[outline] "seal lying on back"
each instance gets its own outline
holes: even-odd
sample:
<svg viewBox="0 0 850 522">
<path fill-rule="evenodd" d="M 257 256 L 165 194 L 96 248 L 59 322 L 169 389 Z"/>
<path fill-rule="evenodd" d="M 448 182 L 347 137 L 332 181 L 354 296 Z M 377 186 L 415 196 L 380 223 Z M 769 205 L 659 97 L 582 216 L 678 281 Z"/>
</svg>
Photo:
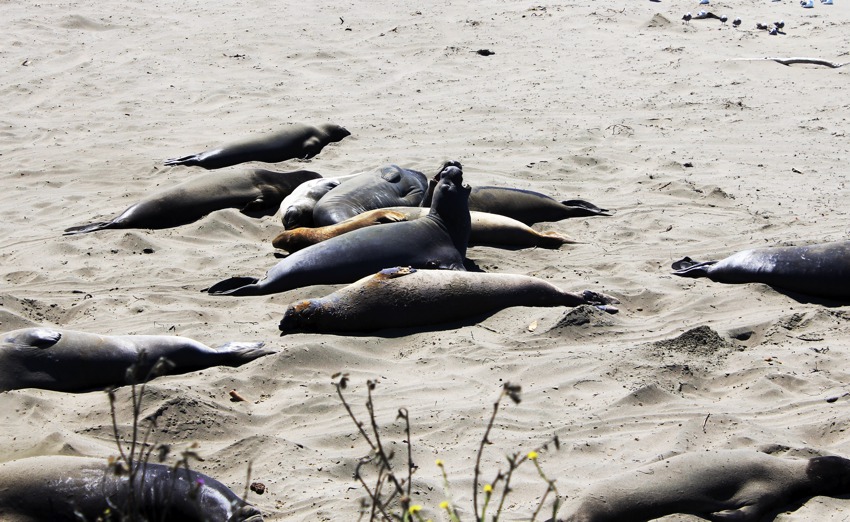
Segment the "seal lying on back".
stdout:
<svg viewBox="0 0 850 522">
<path fill-rule="evenodd" d="M 324 178 L 312 180 L 302 183 L 280 203 L 280 215 L 282 223 L 285 229 L 293 229 L 299 227 L 313 227 L 313 211 L 318 201 L 331 190 L 340 185 L 343 180 L 354 175 L 331 178 Z"/>
<path fill-rule="evenodd" d="M 279 326 L 281 331 L 344 332 L 365 332 L 389 328 L 401 328 L 431 325 L 463 320 L 515 306 L 577 306 L 581 304 L 593 304 L 612 314 L 618 310 L 609 305 L 617 300 L 595 292 L 587 291 L 580 294 L 566 292 L 543 280 L 524 275 L 432 270 L 418 270 L 411 268 L 398 267 L 387 269 L 362 279 L 323 298 L 305 300 L 289 305 Z"/>
<path fill-rule="evenodd" d="M 451 166 L 444 169 L 440 182 L 437 186 L 429 214 L 421 219 L 359 229 L 303 249 L 285 258 L 269 271 L 262 280 L 246 277 L 235 277 L 220 282 L 207 289 L 210 294 L 245 295 L 263 295 L 311 285 L 350 283 L 387 267 L 404 265 L 419 268 L 439 268 L 464 271 L 463 262 L 470 232 L 470 216 L 467 204 L 470 188 L 463 185 L 462 172 L 459 167 Z"/>
<path fill-rule="evenodd" d="M 642 522 L 677 513 L 689 514 L 715 521 L 754 521 L 817 495 L 837 496 L 850 494 L 850 460 L 832 456 L 803 459 L 781 458 L 750 450 L 721 450 L 680 455 L 595 483 L 581 499 L 577 509 L 560 522 Z"/>
<path fill-rule="evenodd" d="M 337 142 L 351 134 L 343 127 L 333 124 L 322 124 L 316 127 L 303 124 L 292 124 L 283 130 L 260 137 L 237 142 L 200 153 L 177 158 L 168 159 L 163 163 L 167 166 L 183 165 L 190 166 L 198 166 L 208 169 L 216 169 L 251 161 L 275 163 L 293 159 L 306 159 L 314 157 L 329 143 Z"/>
<path fill-rule="evenodd" d="M 576 243 L 576 241 L 553 232 L 539 232 L 516 220 L 501 215 L 478 212 L 470 212 L 471 220 L 471 232 L 468 246 L 489 245 L 525 248 L 534 247 L 551 248 L 555 249 L 564 244 Z M 418 207 L 390 207 L 365 212 L 334 225 L 324 227 L 310 228 L 303 227 L 284 231 L 273 239 L 272 244 L 277 248 L 283 249 L 291 253 L 311 245 L 348 232 L 369 226 L 401 221 L 410 221 L 427 215 L 429 209 Z"/>
<path fill-rule="evenodd" d="M 713 281 L 724 283 L 763 283 L 774 287 L 812 296 L 842 300 L 850 300 L 850 240 L 804 246 L 764 248 L 742 251 L 718 261 L 696 262 L 687 257 L 672 264 L 674 275 L 694 278 L 707 277 Z"/>
<path fill-rule="evenodd" d="M 150 374 L 151 370 L 162 356 L 172 363 L 165 367 L 166 373 L 177 374 L 199 370 L 218 365 L 238 366 L 274 352 L 262 349 L 263 342 L 249 343 L 232 342 L 214 349 L 194 340 L 179 336 L 147 335 L 105 336 L 69 330 L 37 327 L 11 331 L 0 335 L 0 391 L 27 388 L 36 388 L 68 392 L 82 392 L 114 385 L 127 384 L 127 369 L 137 363 L 136 373 L 140 381 Z M 145 355 L 140 359 L 141 351 Z"/>
<path fill-rule="evenodd" d="M 573 200 L 559 201 L 540 193 L 521 189 L 486 186 L 475 186 L 470 194 L 469 205 L 470 210 L 507 216 L 528 225 L 546 221 L 557 221 L 568 218 L 602 215 L 608 217 L 608 210 L 600 208 L 584 200 Z M 428 208 L 433 187 L 439 179 L 439 172 L 429 183 L 429 187 L 420 205 Z M 452 161 L 445 164 L 450 165 Z"/>
<path fill-rule="evenodd" d="M 175 469 L 159 464 L 141 464 L 131 493 L 127 474 L 118 475 L 115 469 L 102 459 L 53 455 L 27 458 L 0 464 L 0 519 L 7 522 L 70 522 L 82 520 L 133 520 L 205 522 L 262 522 L 262 516 L 259 510 L 244 501 L 226 486 L 209 476 L 182 468 Z"/>
<path fill-rule="evenodd" d="M 257 169 L 248 173 L 242 172 L 212 173 L 192 179 L 160 192 L 130 207 L 118 216 L 107 222 L 98 222 L 66 229 L 65 235 L 84 233 L 106 229 L 123 229 L 134 228 L 161 229 L 179 226 L 191 223 L 214 211 L 229 208 L 237 208 L 246 215 L 271 215 L 276 211 L 284 197 L 303 182 L 322 177 L 317 173 L 310 171 L 279 172 Z"/>
<path fill-rule="evenodd" d="M 419 206 L 428 187 L 428 179 L 420 172 L 402 168 L 395 165 L 389 165 L 351 177 L 329 192 L 318 201 L 313 211 L 313 225 L 324 226 L 335 224 L 370 210 L 398 206 Z M 431 207 L 430 202 L 425 207 Z"/>
</svg>

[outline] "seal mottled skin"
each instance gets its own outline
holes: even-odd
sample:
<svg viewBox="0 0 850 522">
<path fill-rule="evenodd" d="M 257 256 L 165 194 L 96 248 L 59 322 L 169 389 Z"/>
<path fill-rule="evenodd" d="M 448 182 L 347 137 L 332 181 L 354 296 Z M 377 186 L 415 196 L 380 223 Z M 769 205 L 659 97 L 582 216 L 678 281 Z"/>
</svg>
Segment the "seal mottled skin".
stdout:
<svg viewBox="0 0 850 522">
<path fill-rule="evenodd" d="M 322 177 L 318 173 L 310 171 L 277 172 L 259 169 L 246 172 L 208 173 L 159 192 L 133 205 L 111 221 L 91 223 L 66 229 L 64 235 L 77 234 L 106 229 L 126 229 L 130 228 L 161 229 L 185 225 L 198 220 L 211 212 L 227 208 L 237 208 L 244 214 L 253 216 L 272 215 L 278 208 L 284 198 L 303 182 Z"/>
<path fill-rule="evenodd" d="M 843 496 L 850 494 L 850 459 L 832 456 L 803 459 L 776 457 L 752 450 L 721 450 L 683 454 L 597 482 L 580 498 L 577 506 L 560 522 L 642 522 L 677 513 L 694 515 L 708 520 L 744 522 L 762 520 L 773 520 L 776 514 L 818 495 Z"/>
<path fill-rule="evenodd" d="M 470 211 L 475 211 L 503 215 L 529 225 L 541 222 L 559 221 L 567 218 L 593 216 L 609 216 L 609 211 L 584 200 L 571 200 L 559 201 L 540 193 L 522 189 L 487 186 L 474 186 L 468 202 Z M 429 182 L 429 186 L 420 206 L 429 207 L 432 188 L 439 179 L 439 173 Z M 452 161 L 445 164 L 450 165 Z"/>
<path fill-rule="evenodd" d="M 806 295 L 845 301 L 850 300 L 850 240 L 801 246 L 764 248 L 742 251 L 717 261 L 697 262 L 687 257 L 672 264 L 674 275 L 693 278 L 706 277 L 716 282 L 733 284 L 740 283 L 763 283 L 778 288 Z"/>
<path fill-rule="evenodd" d="M 229 144 L 200 153 L 177 158 L 168 159 L 163 163 L 167 166 L 183 165 L 188 166 L 198 166 L 208 169 L 217 169 L 251 161 L 275 163 L 293 159 L 308 159 L 314 157 L 329 143 L 337 142 L 350 135 L 349 131 L 339 125 L 331 124 L 324 124 L 313 126 L 298 123 L 291 124 L 281 131 Z"/>
<path fill-rule="evenodd" d="M 131 497 L 129 483 L 126 473 L 119 476 L 104 459 L 52 455 L 21 459 L 0 464 L 0 520 L 7 522 L 70 522 L 104 520 L 107 513 L 111 513 L 109 520 L 146 520 L 168 522 L 262 522 L 261 512 L 241 499 L 225 485 L 209 476 L 183 468 L 173 469 L 167 466 L 149 463 L 140 468 L 134 487 L 135 492 Z M 131 498 L 137 506 L 136 513 L 131 513 Z"/>
<path fill-rule="evenodd" d="M 10 331 L 0 335 L 0 391 L 27 388 L 36 388 L 68 392 L 82 392 L 106 387 L 127 384 L 127 369 L 138 362 L 137 373 L 143 380 L 161 357 L 168 359 L 172 364 L 166 373 L 179 374 L 220 365 L 238 366 L 274 352 L 262 349 L 263 342 L 232 342 L 217 348 L 212 348 L 191 339 L 179 336 L 143 335 L 106 336 L 70 330 L 40 327 Z M 139 364 L 139 356 L 142 351 L 145 355 Z"/>
<path fill-rule="evenodd" d="M 355 175 L 338 177 L 310 180 L 303 183 L 290 193 L 280 204 L 280 218 L 285 229 L 292 229 L 300 227 L 313 227 L 313 211 L 318 201 L 330 191 L 340 185 L 342 181 Z"/>
<path fill-rule="evenodd" d="M 366 332 L 390 328 L 402 328 L 424 326 L 464 320 L 514 306 L 577 306 L 581 304 L 595 305 L 611 314 L 617 311 L 611 304 L 618 301 L 605 295 L 589 291 L 577 294 L 564 291 L 543 280 L 526 275 L 434 270 L 417 270 L 406 266 L 388 269 L 362 279 L 325 297 L 297 302 L 288 306 L 279 327 L 281 331 L 342 332 Z"/>
<path fill-rule="evenodd" d="M 506 216 L 480 212 L 470 212 L 471 220 L 471 232 L 469 240 L 469 246 L 483 245 L 522 248 L 538 247 L 555 249 L 565 244 L 577 243 L 571 239 L 553 232 L 539 232 L 520 222 Z M 429 209 L 418 207 L 390 207 L 365 212 L 334 225 L 312 228 L 302 227 L 284 231 L 276 236 L 272 241 L 273 246 L 292 253 L 306 247 L 351 231 L 370 226 L 394 222 L 415 220 L 428 214 Z"/>
<path fill-rule="evenodd" d="M 471 188 L 464 185 L 460 167 L 450 166 L 443 171 L 441 181 L 437 186 L 429 214 L 421 219 L 359 229 L 311 246 L 288 256 L 271 269 L 262 280 L 246 277 L 235 277 L 220 282 L 207 289 L 209 293 L 241 296 L 269 294 L 311 285 L 350 283 L 387 267 L 407 265 L 417 268 L 439 268 L 464 271 L 464 260 L 471 228 L 467 200 Z"/>
<path fill-rule="evenodd" d="M 335 224 L 367 211 L 382 208 L 400 206 L 419 206 L 428 187 L 428 180 L 421 172 L 402 168 L 396 165 L 388 165 L 381 168 L 359 174 L 348 179 L 319 199 L 313 211 L 313 226 L 325 226 Z"/>
</svg>

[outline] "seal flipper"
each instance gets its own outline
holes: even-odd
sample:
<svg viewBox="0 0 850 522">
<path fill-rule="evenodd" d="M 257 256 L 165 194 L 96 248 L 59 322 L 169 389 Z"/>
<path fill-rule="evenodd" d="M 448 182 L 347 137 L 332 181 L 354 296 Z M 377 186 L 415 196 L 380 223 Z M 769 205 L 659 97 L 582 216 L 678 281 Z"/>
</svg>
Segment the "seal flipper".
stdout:
<svg viewBox="0 0 850 522">
<path fill-rule="evenodd" d="M 61 339 L 62 335 L 60 331 L 46 328 L 36 328 L 27 331 L 24 335 L 24 343 L 14 343 L 17 344 L 24 344 L 36 347 L 42 349 L 48 348 L 56 344 Z"/>
<path fill-rule="evenodd" d="M 745 522 L 758 520 L 762 514 L 760 509 L 754 505 L 747 505 L 738 509 L 730 510 L 725 510 L 707 514 L 705 515 L 707 519 L 713 522 Z"/>
<path fill-rule="evenodd" d="M 86 233 L 105 229 L 118 228 L 114 226 L 114 221 L 110 221 L 108 222 L 99 222 L 91 223 L 86 225 L 76 226 L 65 229 L 63 235 L 72 235 Z"/>
<path fill-rule="evenodd" d="M 184 157 L 166 159 L 163 163 L 166 166 L 175 166 L 179 165 L 190 166 L 195 166 L 200 164 L 200 154 L 191 154 L 193 155 L 182 156 Z"/>
<path fill-rule="evenodd" d="M 708 277 L 708 272 L 707 267 L 714 265 L 717 261 L 700 262 L 694 261 L 690 257 L 686 257 L 671 264 L 671 268 L 674 270 L 673 275 L 695 278 L 704 277 Z"/>
<path fill-rule="evenodd" d="M 574 200 L 565 200 L 560 202 L 563 206 L 570 207 L 571 217 L 598 216 L 610 216 L 610 210 L 601 208 L 587 201 L 576 199 Z"/>
<path fill-rule="evenodd" d="M 214 349 L 222 356 L 221 364 L 229 366 L 237 367 L 261 357 L 275 353 L 273 350 L 263 349 L 265 342 L 230 342 Z"/>
<path fill-rule="evenodd" d="M 238 290 L 255 284 L 259 281 L 257 278 L 247 277 L 231 277 L 215 284 L 200 291 L 215 295 L 237 295 L 233 293 Z"/>
</svg>

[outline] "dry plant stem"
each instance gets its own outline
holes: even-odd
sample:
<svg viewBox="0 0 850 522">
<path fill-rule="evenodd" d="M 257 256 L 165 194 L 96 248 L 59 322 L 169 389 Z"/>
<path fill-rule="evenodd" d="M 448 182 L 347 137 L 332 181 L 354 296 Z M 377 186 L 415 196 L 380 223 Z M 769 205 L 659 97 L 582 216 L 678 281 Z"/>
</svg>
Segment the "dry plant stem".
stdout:
<svg viewBox="0 0 850 522">
<path fill-rule="evenodd" d="M 405 422 L 405 426 L 407 449 L 408 473 L 406 495 L 409 499 L 411 495 L 412 476 L 414 466 L 412 458 L 412 446 L 409 417 L 407 408 L 399 408 L 397 418 L 402 417 Z"/>
<path fill-rule="evenodd" d="M 339 396 L 342 403 L 350 417 L 358 428 L 361 434 L 373 450 L 375 449 L 375 446 L 365 430 L 364 431 L 362 423 L 357 420 L 351 409 L 349 405 L 345 399 L 342 393 L 342 388 L 339 382 L 335 383 L 338 396 Z"/>
<path fill-rule="evenodd" d="M 367 386 L 368 400 L 367 407 L 370 417 L 371 424 L 376 443 L 377 451 L 381 461 L 381 467 L 388 469 L 388 474 L 387 476 L 392 482 L 398 492 L 403 494 L 404 489 L 392 472 L 390 464 L 390 459 L 387 455 L 380 440 L 379 427 L 378 427 L 374 411 L 372 395 L 371 391 L 374 386 L 374 384 Z"/>
<path fill-rule="evenodd" d="M 473 485 L 473 503 L 475 518 L 477 522 L 482 522 L 479 512 L 478 505 L 478 495 L 480 471 L 480 465 L 484 447 L 489 441 L 488 437 L 494 423 L 495 418 L 497 414 L 501 400 L 508 393 L 504 386 L 501 392 L 494 404 L 492 413 L 478 449 L 474 470 Z"/>
</svg>

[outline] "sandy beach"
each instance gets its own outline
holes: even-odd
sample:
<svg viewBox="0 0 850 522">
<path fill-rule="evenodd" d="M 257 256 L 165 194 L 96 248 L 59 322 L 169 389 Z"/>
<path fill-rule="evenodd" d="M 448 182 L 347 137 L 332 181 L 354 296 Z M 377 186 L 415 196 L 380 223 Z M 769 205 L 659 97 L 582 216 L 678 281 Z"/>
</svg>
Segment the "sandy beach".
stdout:
<svg viewBox="0 0 850 522">
<path fill-rule="evenodd" d="M 200 470 L 243 494 L 247 471 L 268 490 L 247 495 L 269 520 L 356 521 L 364 494 L 352 477 L 357 461 L 369 451 L 336 395 L 332 374 L 349 373 L 348 400 L 365 421 L 366 381 L 378 379 L 374 399 L 386 442 L 401 457 L 407 450 L 397 408 L 409 410 L 415 473 L 413 498 L 427 518 L 446 520 L 438 506 L 446 497 L 436 458 L 445 462 L 453 500 L 464 520 L 472 520 L 472 469 L 488 417 L 504 381 L 522 385 L 522 403 L 503 402 L 482 461 L 485 481 L 505 469 L 506 453 L 525 453 L 557 433 L 562 449 L 541 452 L 540 463 L 568 504 L 593 482 L 679 452 L 772 447 L 777 456 L 850 455 L 850 309 L 799 301 L 762 284 L 728 285 L 671 276 L 670 264 L 680 258 L 717 259 L 747 248 L 847 239 L 848 67 L 786 66 L 764 58 L 810 57 L 840 63 L 850 61 L 850 2 L 803 9 L 796 0 L 713 0 L 709 7 L 679 0 L 536 3 L 496 0 L 461 2 L 344 2 L 337 6 L 298 2 L 80 2 L 0 2 L 2 68 L 0 235 L 0 331 L 42 325 L 113 335 L 138 334 L 182 335 L 215 347 L 229 341 L 264 341 L 275 353 L 238 368 L 218 367 L 150 382 L 141 416 L 158 418 L 155 439 L 181 450 L 197 442 Z M 235 210 L 218 211 L 190 225 L 161 230 L 112 230 L 62 237 L 67 227 L 111 218 L 145 196 L 207 172 L 197 167 L 163 167 L 163 161 L 293 123 L 338 123 L 352 133 L 311 160 L 234 166 L 228 169 L 312 170 L 331 178 L 394 163 L 432 175 L 444 160 L 461 161 L 466 183 L 531 189 L 559 199 L 584 199 L 615 212 L 610 217 L 578 218 L 534 225 L 580 241 L 556 250 L 472 247 L 466 255 L 485 271 L 534 275 L 569 291 L 594 290 L 619 298 L 619 314 L 609 315 L 590 308 L 510 308 L 466 326 L 349 336 L 299 333 L 279 337 L 278 323 L 289 302 L 328 294 L 339 286 L 314 286 L 262 297 L 211 296 L 200 291 L 227 276 L 261 275 L 277 262 L 270 241 L 283 228 L 277 216 L 253 220 Z M 108 397 L 103 391 L 75 394 L 26 389 L 0 393 L 0 462 L 38 455 L 115 456 Z M 546 488 L 533 466 L 522 466 L 515 475 L 502 520 L 527 520 Z M 817 497 L 776 521 L 848 521 L 846 500 Z M 716 20 L 680 20 L 702 8 L 743 21 L 739 28 Z M 771 35 L 755 26 L 784 19 L 784 34 Z M 116 419 L 124 431 L 132 420 L 127 408 Z M 119 405 L 130 400 L 127 387 L 117 390 Z M 232 403 L 229 390 L 236 390 L 248 401 Z M 682 514 L 664 520 L 698 520 Z"/>
</svg>

